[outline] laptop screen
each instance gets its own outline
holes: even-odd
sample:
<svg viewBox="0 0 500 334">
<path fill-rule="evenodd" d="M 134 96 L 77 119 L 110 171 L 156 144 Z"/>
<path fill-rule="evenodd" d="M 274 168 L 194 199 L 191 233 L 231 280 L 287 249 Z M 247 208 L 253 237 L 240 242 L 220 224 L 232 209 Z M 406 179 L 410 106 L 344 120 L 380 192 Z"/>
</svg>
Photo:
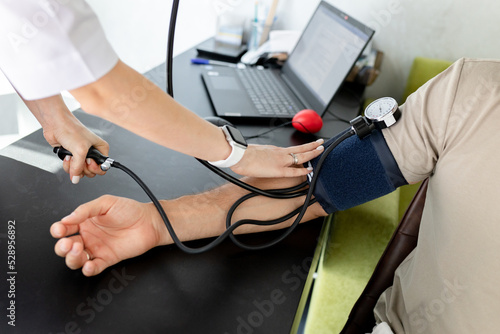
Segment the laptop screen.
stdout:
<svg viewBox="0 0 500 334">
<path fill-rule="evenodd" d="M 283 77 L 299 96 L 303 100 L 304 104 L 322 114 L 330 103 L 334 95 L 340 87 L 361 54 L 364 48 L 372 36 L 374 31 L 367 27 L 325 2 L 321 2 L 310 21 L 282 70 Z"/>
</svg>

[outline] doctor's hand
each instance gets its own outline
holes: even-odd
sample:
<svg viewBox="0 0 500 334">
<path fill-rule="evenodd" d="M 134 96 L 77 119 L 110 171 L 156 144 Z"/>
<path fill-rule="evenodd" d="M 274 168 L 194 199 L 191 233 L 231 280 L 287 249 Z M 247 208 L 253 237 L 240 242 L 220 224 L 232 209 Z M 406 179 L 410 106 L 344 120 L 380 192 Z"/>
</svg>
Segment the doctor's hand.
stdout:
<svg viewBox="0 0 500 334">
<path fill-rule="evenodd" d="M 153 204 L 143 204 L 130 199 L 106 195 L 78 207 L 73 213 L 52 225 L 50 231 L 52 236 L 59 239 L 55 246 L 55 253 L 61 257 L 65 257 L 66 265 L 72 269 L 82 268 L 84 276 L 92 276 L 100 273 L 108 267 L 126 259 L 141 255 L 150 249 L 158 245 L 167 232 Z"/>
<path fill-rule="evenodd" d="M 48 143 L 53 147 L 62 146 L 73 154 L 73 156 L 67 156 L 63 162 L 63 168 L 70 176 L 71 183 L 77 184 L 83 176 L 91 178 L 97 175 L 103 175 L 106 173 L 101 170 L 99 165 L 92 159 L 87 159 L 86 156 L 90 147 L 93 147 L 105 155 L 108 155 L 109 149 L 108 143 L 85 127 L 79 120 L 71 114 L 57 121 L 59 125 L 49 130 L 44 129 L 44 136 Z"/>
<path fill-rule="evenodd" d="M 69 156 L 63 163 L 63 168 L 70 176 L 71 181 L 76 184 L 83 176 L 94 177 L 96 174 L 103 175 L 104 173 L 93 159 L 86 159 L 86 155 L 91 145 L 105 155 L 108 155 L 109 149 L 109 145 L 102 139 L 86 128 L 69 110 L 62 99 L 61 95 L 56 95 L 47 98 L 29 101 L 25 100 L 25 103 L 41 125 L 43 129 L 43 134 L 47 142 L 52 146 L 62 146 L 73 153 L 73 157 Z"/>
<path fill-rule="evenodd" d="M 268 145 L 249 145 L 244 154 L 242 159 L 235 165 L 231 169 L 236 173 L 242 175 L 256 177 L 294 177 L 308 175 L 312 170 L 303 167 L 303 164 L 323 153 L 324 149 L 322 145 L 324 141 L 322 138 L 317 141 L 301 145 L 284 148 Z"/>
</svg>

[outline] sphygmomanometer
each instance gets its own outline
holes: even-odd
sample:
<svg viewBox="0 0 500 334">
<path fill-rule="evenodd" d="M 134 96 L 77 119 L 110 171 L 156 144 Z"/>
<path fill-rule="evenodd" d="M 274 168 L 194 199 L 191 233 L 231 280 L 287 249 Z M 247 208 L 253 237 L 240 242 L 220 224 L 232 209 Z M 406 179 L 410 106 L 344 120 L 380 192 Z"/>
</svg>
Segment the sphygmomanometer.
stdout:
<svg viewBox="0 0 500 334">
<path fill-rule="evenodd" d="M 365 110 L 365 116 L 359 116 L 350 122 L 352 126 L 325 143 L 325 150 L 321 156 L 311 161 L 314 171 L 309 177 L 308 181 L 293 187 L 284 189 L 264 190 L 252 186 L 224 172 L 209 162 L 198 160 L 205 166 L 227 180 L 249 191 L 249 193 L 235 202 L 229 211 L 226 220 L 226 230 L 217 238 L 203 247 L 193 248 L 184 245 L 178 238 L 162 206 L 146 184 L 134 173 L 124 165 L 102 154 L 94 148 L 89 149 L 87 157 L 94 159 L 105 172 L 112 167 L 120 169 L 130 175 L 143 189 L 156 207 L 174 242 L 179 248 L 188 253 L 199 253 L 211 249 L 228 237 L 243 249 L 261 249 L 274 245 L 287 237 L 300 222 L 309 206 L 317 201 L 327 213 L 348 208 L 391 192 L 397 187 L 406 183 L 380 131 L 382 129 L 394 125 L 401 115 L 395 99 L 385 97 L 372 102 Z M 304 204 L 300 207 L 281 218 L 265 221 L 245 219 L 232 223 L 231 218 L 237 207 L 247 200 L 258 195 L 272 198 L 287 199 L 305 196 Z M 263 245 L 247 245 L 238 240 L 233 233 L 235 229 L 245 224 L 262 225 L 279 224 L 295 216 L 295 220 L 279 237 Z M 63 160 L 66 155 L 73 155 L 62 147 L 55 147 L 54 152 Z M 228 135 L 228 140 L 234 140 L 233 135 Z M 235 132 L 231 131 L 236 138 Z"/>
<path fill-rule="evenodd" d="M 395 100 L 389 97 L 385 97 L 372 102 L 365 110 L 365 117 L 359 116 L 351 121 L 351 128 L 332 138 L 324 144 L 327 148 L 322 156 L 307 163 L 314 168 L 314 173 L 319 173 L 318 167 L 328 171 L 322 171 L 315 185 L 314 195 L 317 200 L 324 210 L 329 213 L 350 208 L 394 191 L 397 187 L 407 184 L 395 160 L 386 143 L 381 130 L 393 126 L 401 116 L 401 112 Z M 332 145 L 338 146 L 335 151 L 327 149 Z M 311 184 L 314 177 L 310 173 L 309 179 Z"/>
<path fill-rule="evenodd" d="M 225 160 L 209 162 L 198 159 L 205 166 L 223 178 L 249 191 L 249 193 L 235 202 L 230 209 L 226 218 L 226 230 L 218 237 L 207 245 L 197 248 L 188 247 L 179 240 L 163 208 L 153 193 L 139 177 L 124 165 L 102 154 L 94 148 L 89 149 L 87 157 L 96 161 L 104 172 L 114 167 L 122 170 L 132 177 L 143 189 L 156 207 L 174 243 L 182 250 L 188 253 L 200 253 L 215 247 L 228 237 L 235 243 L 245 249 L 261 249 L 274 245 L 287 237 L 300 222 L 310 205 L 317 202 L 329 213 L 351 207 L 391 192 L 397 187 L 406 183 L 381 133 L 382 129 L 392 126 L 400 118 L 401 114 L 395 99 L 387 97 L 372 102 L 365 110 L 365 116 L 358 116 L 350 122 L 351 127 L 342 132 L 325 143 L 325 150 L 321 156 L 308 163 L 314 168 L 307 181 L 294 187 L 283 189 L 263 190 L 252 186 L 224 172 L 218 168 L 232 166 L 242 157 L 246 148 L 246 140 L 236 128 L 224 125 L 223 131 L 232 149 L 231 155 Z M 265 221 L 245 219 L 232 223 L 232 215 L 240 204 L 256 196 L 261 196 L 280 199 L 287 199 L 305 196 L 304 204 L 281 218 Z M 235 229 L 245 224 L 262 225 L 278 224 L 295 217 L 292 224 L 277 238 L 263 245 L 248 245 L 237 239 L 233 233 Z M 172 73 L 173 41 L 179 0 L 174 0 L 170 20 L 166 63 L 167 67 L 167 93 L 173 97 Z M 53 150 L 61 160 L 72 153 L 61 147 L 57 147 Z"/>
</svg>

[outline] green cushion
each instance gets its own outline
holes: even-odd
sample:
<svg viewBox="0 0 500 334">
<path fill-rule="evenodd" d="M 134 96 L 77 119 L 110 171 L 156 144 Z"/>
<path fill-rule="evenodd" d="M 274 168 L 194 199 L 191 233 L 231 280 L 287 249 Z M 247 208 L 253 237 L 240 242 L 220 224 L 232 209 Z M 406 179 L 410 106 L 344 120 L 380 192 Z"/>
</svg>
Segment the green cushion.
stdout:
<svg viewBox="0 0 500 334">
<path fill-rule="evenodd" d="M 408 96 L 415 91 L 429 80 L 446 69 L 453 63 L 449 61 L 420 57 L 416 57 L 414 61 L 410 70 L 409 76 L 407 80 L 407 84 L 401 101 L 405 101 Z"/>
<path fill-rule="evenodd" d="M 398 222 L 398 205 L 399 189 L 390 194 L 348 210 L 336 213 L 328 218 L 331 225 L 329 238 L 318 265 L 318 275 L 315 281 L 305 330 L 305 334 L 340 333 L 354 304 L 366 285 Z"/>
</svg>

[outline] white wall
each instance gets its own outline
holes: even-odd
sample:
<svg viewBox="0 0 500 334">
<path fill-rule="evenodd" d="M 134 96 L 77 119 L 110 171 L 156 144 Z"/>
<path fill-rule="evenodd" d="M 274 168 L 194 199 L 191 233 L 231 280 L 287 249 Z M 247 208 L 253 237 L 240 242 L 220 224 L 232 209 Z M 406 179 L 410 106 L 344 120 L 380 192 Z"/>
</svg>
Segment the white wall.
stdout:
<svg viewBox="0 0 500 334">
<path fill-rule="evenodd" d="M 87 3 L 94 9 L 102 24 L 108 39 L 122 60 L 140 72 L 144 72 L 165 61 L 166 49 L 166 44 L 172 0 L 149 0 L 145 1 L 129 0 L 88 0 Z M 215 6 L 214 0 L 181 0 L 178 13 L 174 53 L 177 54 L 197 44 L 215 34 L 216 12 L 221 10 L 221 6 Z M 0 95 L 15 92 L 0 71 Z"/>
<path fill-rule="evenodd" d="M 376 33 L 373 40 L 374 47 L 385 53 L 381 75 L 366 94 L 374 97 L 389 95 L 399 98 L 402 94 L 409 70 L 413 59 L 417 56 L 445 59 L 453 61 L 462 57 L 500 58 L 500 25 L 497 20 L 500 15 L 500 2 L 489 0 L 414 0 L 328 0 L 335 6 L 375 29 Z M 303 26 L 303 13 L 309 12 L 318 2 L 314 2 L 299 0 L 283 0 L 293 12 L 285 14 L 290 26 Z"/>
<path fill-rule="evenodd" d="M 491 0 L 354 0 L 327 0 L 332 4 L 375 29 L 374 46 L 385 53 L 381 75 L 367 93 L 373 97 L 388 95 L 400 98 L 411 63 L 415 56 L 421 56 L 454 60 L 464 56 L 475 57 L 500 58 L 500 25 L 497 20 L 500 15 L 500 2 Z M 136 0 L 87 0 L 99 16 L 110 41 L 122 59 L 130 65 L 140 71 L 145 71 L 164 61 L 168 23 L 172 1 L 160 0 L 151 0 L 140 2 Z M 176 31 L 175 54 L 181 52 L 214 34 L 216 14 L 223 11 L 228 12 L 243 13 L 251 17 L 253 13 L 254 0 L 181 0 Z M 278 7 L 277 28 L 302 29 L 317 5 L 318 0 L 281 0 Z M 9 85 L 0 79 L 0 95 Z"/>
<path fill-rule="evenodd" d="M 172 1 L 160 0 L 149 0 L 141 2 L 134 0 L 87 0 L 98 16 L 109 39 L 115 50 L 122 59 L 137 70 L 143 72 L 165 61 L 167 38 Z M 211 36 L 215 33 L 215 16 L 216 10 L 210 0 L 180 0 L 176 29 L 174 53 L 177 54 L 197 44 Z"/>
</svg>

